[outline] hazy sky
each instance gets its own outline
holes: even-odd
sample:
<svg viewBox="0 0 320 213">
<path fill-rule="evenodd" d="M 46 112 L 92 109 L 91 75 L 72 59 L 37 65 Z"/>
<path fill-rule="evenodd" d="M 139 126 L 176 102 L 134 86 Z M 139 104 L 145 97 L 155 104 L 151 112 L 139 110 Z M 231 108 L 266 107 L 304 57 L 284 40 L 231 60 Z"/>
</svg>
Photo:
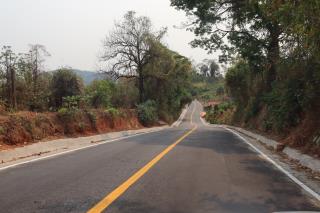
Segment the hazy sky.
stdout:
<svg viewBox="0 0 320 213">
<path fill-rule="evenodd" d="M 109 0 L 0 0 L 1 11 L 0 14 L 0 24 L 1 28 L 0 39 L 0 45 L 11 45 L 16 52 L 25 52 L 28 48 L 28 44 L 40 44 L 45 45 L 52 56 L 46 62 L 48 70 L 63 66 L 69 66 L 80 69 L 93 70 L 97 69 L 98 54 L 101 49 L 103 38 L 113 26 L 115 20 L 121 19 L 126 12 L 130 10 L 134 10 L 140 15 L 144 15 L 150 17 L 156 29 L 166 26 L 168 27 L 168 34 L 165 39 L 165 41 L 171 49 L 177 51 L 181 54 L 199 61 L 206 58 L 215 58 L 217 57 L 207 55 L 204 50 L 191 48 L 188 43 L 194 38 L 193 34 L 184 30 L 174 28 L 173 25 L 179 25 L 186 20 L 184 12 L 176 10 L 170 6 L 170 0 L 117 0 L 113 1 Z"/>
</svg>

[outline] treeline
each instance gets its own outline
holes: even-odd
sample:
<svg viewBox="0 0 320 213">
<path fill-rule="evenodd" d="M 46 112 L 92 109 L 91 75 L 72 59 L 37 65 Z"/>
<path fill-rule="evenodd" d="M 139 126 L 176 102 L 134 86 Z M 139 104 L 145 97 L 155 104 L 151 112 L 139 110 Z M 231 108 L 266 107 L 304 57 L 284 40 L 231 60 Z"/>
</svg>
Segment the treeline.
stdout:
<svg viewBox="0 0 320 213">
<path fill-rule="evenodd" d="M 137 16 L 135 12 L 129 11 L 120 21 L 116 22 L 113 30 L 106 37 L 104 43 L 104 51 L 100 59 L 107 63 L 107 73 L 112 76 L 119 79 L 125 79 L 133 81 L 138 93 L 138 112 L 140 120 L 147 125 L 152 123 L 159 118 L 170 123 L 177 118 L 183 106 L 192 100 L 191 91 L 192 87 L 191 82 L 192 64 L 188 59 L 170 50 L 163 44 L 162 40 L 168 29 L 164 28 L 158 31 L 154 31 L 151 21 L 148 17 L 142 16 Z"/>
<path fill-rule="evenodd" d="M 38 45 L 30 45 L 30 50 L 26 53 L 18 53 L 13 52 L 10 46 L 3 46 L 0 55 L 0 87 L 1 107 L 7 110 L 20 110 L 24 109 L 33 111 L 37 110 L 41 111 L 49 108 L 46 103 L 48 102 L 48 90 L 50 82 L 50 75 L 43 72 L 43 65 L 45 58 L 50 55 L 44 46 L 36 44 Z"/>
<path fill-rule="evenodd" d="M 304 135 L 293 142 L 297 144 L 304 144 L 314 137 L 319 129 L 320 94 L 320 4 L 319 0 L 299 1 L 291 1 L 273 0 L 267 1 L 255 0 L 251 1 L 243 0 L 171 0 L 173 6 L 186 11 L 194 21 L 189 25 L 191 30 L 199 37 L 192 42 L 193 46 L 202 47 L 209 51 L 221 50 L 223 54 L 220 58 L 221 62 L 228 62 L 231 66 L 226 75 L 226 87 L 236 106 L 233 121 L 255 126 L 262 129 L 284 133 L 299 125 L 303 125 Z"/>
<path fill-rule="evenodd" d="M 155 32 L 151 31 L 152 27 L 150 19 L 146 17 L 137 17 L 134 12 L 128 12 L 121 21 L 117 22 L 114 28 L 106 38 L 104 44 L 104 53 L 101 57 L 101 61 L 106 65 L 105 73 L 106 79 L 93 81 L 90 85 L 85 86 L 82 79 L 69 68 L 62 68 L 55 71 L 45 72 L 44 68 L 45 58 L 50 55 L 42 45 L 30 45 L 30 51 L 24 54 L 15 54 L 9 46 L 3 47 L 0 57 L 0 95 L 2 108 L 7 111 L 15 111 L 22 110 L 42 112 L 49 111 L 57 111 L 62 114 L 74 113 L 73 111 L 97 108 L 107 109 L 111 111 L 116 111 L 121 108 L 132 109 L 137 109 L 140 120 L 144 125 L 152 125 L 160 119 L 170 123 L 177 118 L 183 106 L 191 101 L 191 77 L 192 69 L 191 62 L 186 58 L 168 49 L 161 41 L 166 29 Z"/>
<path fill-rule="evenodd" d="M 219 99 L 223 99 L 225 95 L 224 83 L 224 79 L 223 72 L 220 67 L 215 60 L 209 59 L 205 59 L 200 63 L 194 65 L 191 79 L 193 87 L 192 91 L 192 95 L 202 102 L 206 102 Z"/>
</svg>

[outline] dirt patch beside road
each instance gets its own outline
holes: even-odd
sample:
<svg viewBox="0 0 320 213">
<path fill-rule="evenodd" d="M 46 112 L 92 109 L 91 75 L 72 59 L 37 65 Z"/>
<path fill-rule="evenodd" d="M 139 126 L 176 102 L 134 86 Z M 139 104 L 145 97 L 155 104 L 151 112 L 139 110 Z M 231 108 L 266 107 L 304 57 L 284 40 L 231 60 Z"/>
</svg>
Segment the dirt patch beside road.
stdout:
<svg viewBox="0 0 320 213">
<path fill-rule="evenodd" d="M 124 130 L 137 129 L 141 128 L 142 126 L 139 122 L 135 110 L 121 110 L 116 115 L 104 110 L 89 110 L 87 111 L 78 111 L 71 114 L 51 113 L 21 112 L 5 116 L 1 116 L 0 123 L 0 150 L 4 150 L 22 146 L 37 142 L 41 140 L 50 140 L 59 138 L 91 135 L 111 132 Z"/>
</svg>

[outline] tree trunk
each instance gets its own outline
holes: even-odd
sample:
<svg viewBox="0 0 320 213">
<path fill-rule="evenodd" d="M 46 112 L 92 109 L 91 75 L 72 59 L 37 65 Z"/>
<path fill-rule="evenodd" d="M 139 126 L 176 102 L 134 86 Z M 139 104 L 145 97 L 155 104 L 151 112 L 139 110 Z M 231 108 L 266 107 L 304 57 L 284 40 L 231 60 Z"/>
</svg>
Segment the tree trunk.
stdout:
<svg viewBox="0 0 320 213">
<path fill-rule="evenodd" d="M 38 56 L 37 58 L 38 53 L 36 53 L 36 58 L 34 63 L 33 72 L 33 90 L 34 96 L 36 96 L 38 89 L 37 90 L 38 76 Z"/>
<path fill-rule="evenodd" d="M 6 86 L 5 84 L 6 88 L 6 97 L 7 103 L 10 107 L 11 102 L 10 104 L 11 100 L 10 101 L 11 94 L 11 90 L 10 86 L 11 88 L 10 81 L 11 80 L 10 73 L 10 69 L 8 56 L 6 56 Z"/>
<path fill-rule="evenodd" d="M 17 104 L 16 95 L 16 88 L 15 69 L 11 67 L 10 69 L 11 77 L 11 105 L 13 109 L 16 109 Z"/>
<path fill-rule="evenodd" d="M 139 102 L 142 103 L 144 102 L 144 78 L 141 72 L 140 71 L 139 78 Z"/>
<path fill-rule="evenodd" d="M 266 75 L 266 90 L 267 92 L 271 91 L 272 87 L 272 83 L 276 80 L 277 70 L 277 66 L 279 61 L 280 55 L 279 39 L 280 33 L 280 29 L 277 24 L 269 24 L 271 25 L 267 28 L 270 34 L 270 41 L 269 45 L 267 49 L 268 53 L 267 52 L 268 68 Z"/>
</svg>

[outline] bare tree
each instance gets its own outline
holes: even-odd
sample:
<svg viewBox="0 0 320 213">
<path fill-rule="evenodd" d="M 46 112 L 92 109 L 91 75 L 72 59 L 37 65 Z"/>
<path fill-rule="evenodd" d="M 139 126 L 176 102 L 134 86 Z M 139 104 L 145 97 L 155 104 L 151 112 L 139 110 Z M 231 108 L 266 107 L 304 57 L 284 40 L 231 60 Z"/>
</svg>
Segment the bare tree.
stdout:
<svg viewBox="0 0 320 213">
<path fill-rule="evenodd" d="M 29 63 L 31 67 L 30 68 L 32 71 L 33 89 L 33 93 L 36 94 L 37 94 L 38 90 L 38 81 L 39 75 L 43 69 L 43 62 L 45 61 L 45 57 L 49 57 L 50 55 L 50 54 L 46 49 L 44 45 L 36 44 L 32 45 L 31 43 L 30 48 L 28 55 Z"/>
<path fill-rule="evenodd" d="M 3 46 L 2 50 L 0 57 L 0 63 L 4 70 L 5 70 L 6 82 L 6 93 L 7 99 L 9 106 L 13 108 L 14 110 L 17 106 L 16 93 L 16 65 L 17 57 L 12 51 L 10 46 Z"/>
<path fill-rule="evenodd" d="M 156 32 L 152 31 L 152 24 L 149 18 L 143 16 L 137 17 L 135 11 L 130 11 L 124 15 L 124 19 L 120 22 L 116 22 L 113 30 L 106 38 L 104 42 L 104 53 L 102 57 L 102 61 L 107 61 L 109 66 L 107 72 L 116 74 L 117 77 L 134 78 L 138 78 L 139 92 L 139 98 L 140 102 L 144 102 L 144 81 L 146 76 L 143 72 L 144 68 L 154 56 L 151 50 L 152 44 L 152 40 L 160 41 L 166 32 L 166 28 Z"/>
</svg>

